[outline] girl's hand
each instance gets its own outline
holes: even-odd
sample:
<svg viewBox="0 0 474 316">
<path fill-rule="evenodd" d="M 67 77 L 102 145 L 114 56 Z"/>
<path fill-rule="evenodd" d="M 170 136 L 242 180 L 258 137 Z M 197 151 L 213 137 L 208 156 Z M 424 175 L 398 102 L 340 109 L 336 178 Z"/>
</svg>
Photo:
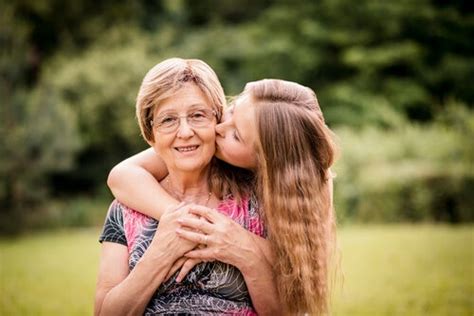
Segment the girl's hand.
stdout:
<svg viewBox="0 0 474 316">
<path fill-rule="evenodd" d="M 198 264 L 202 262 L 202 260 L 198 259 L 192 259 L 185 257 L 180 257 L 174 264 L 168 273 L 168 274 L 165 279 L 166 282 L 174 273 L 180 269 L 181 269 L 179 273 L 176 278 L 176 282 L 181 282 L 189 272 L 190 271 Z"/>
<path fill-rule="evenodd" d="M 176 230 L 177 235 L 191 242 L 198 243 L 205 245 L 206 247 L 189 251 L 184 256 L 194 259 L 199 259 L 203 261 L 212 261 L 216 260 L 233 265 L 240 269 L 248 262 L 248 258 L 254 254 L 256 245 L 252 234 L 228 217 L 213 209 L 197 205 L 193 205 L 189 210 L 190 213 L 199 217 L 182 217 L 178 221 L 182 226 Z"/>
</svg>

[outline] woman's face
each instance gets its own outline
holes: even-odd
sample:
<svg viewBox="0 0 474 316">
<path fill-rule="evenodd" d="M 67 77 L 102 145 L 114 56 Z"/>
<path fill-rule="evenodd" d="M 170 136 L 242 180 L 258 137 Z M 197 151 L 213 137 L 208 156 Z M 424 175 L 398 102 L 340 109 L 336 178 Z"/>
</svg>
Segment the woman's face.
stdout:
<svg viewBox="0 0 474 316">
<path fill-rule="evenodd" d="M 255 109 L 250 96 L 243 94 L 235 100 L 234 105 L 227 110 L 224 115 L 221 123 L 216 126 L 216 141 L 217 145 L 216 152 L 216 157 L 232 165 L 247 169 L 254 169 L 256 166 L 256 155 L 255 148 L 256 134 Z"/>
<path fill-rule="evenodd" d="M 211 121 L 207 121 L 204 125 L 198 123 L 192 124 L 202 119 L 207 114 L 212 113 L 213 109 L 211 103 L 205 95 L 195 84 L 187 83 L 172 96 L 161 101 L 159 105 L 155 110 L 153 122 L 153 132 L 155 141 L 150 143 L 155 150 L 164 161 L 169 171 L 182 171 L 191 172 L 195 171 L 199 172 L 208 165 L 215 152 L 215 128 L 216 122 L 215 115 L 209 116 Z M 176 131 L 168 126 L 173 121 L 178 123 Z"/>
</svg>

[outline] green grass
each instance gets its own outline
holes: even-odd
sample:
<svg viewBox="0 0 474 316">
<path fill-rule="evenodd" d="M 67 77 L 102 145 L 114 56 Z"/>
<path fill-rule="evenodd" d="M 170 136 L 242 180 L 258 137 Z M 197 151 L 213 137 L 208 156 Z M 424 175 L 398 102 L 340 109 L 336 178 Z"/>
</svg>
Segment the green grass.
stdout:
<svg viewBox="0 0 474 316">
<path fill-rule="evenodd" d="M 0 301 L 0 315 L 91 315 L 93 311 L 94 292 L 100 249 L 97 239 L 98 230 L 75 230 L 37 234 L 17 239 L 0 240 L 0 274 L 1 278 Z"/>
<path fill-rule="evenodd" d="M 473 226 L 440 226 L 420 225 L 416 226 L 369 226 L 345 227 L 339 231 L 342 258 L 340 271 L 344 273 L 343 284 L 339 283 L 334 295 L 333 315 L 472 315 L 474 311 L 474 255 Z M 0 297 L 0 315 L 91 315 L 99 253 L 98 230 L 75 230 L 37 234 L 15 239 L 0 239 L 0 274 L 1 278 Z"/>
<path fill-rule="evenodd" d="M 474 252 L 473 227 L 433 226 L 410 226 L 350 227 L 340 231 L 340 241 L 342 248 L 342 268 L 344 276 L 343 288 L 336 291 L 334 309 L 334 315 L 474 315 Z"/>
</svg>

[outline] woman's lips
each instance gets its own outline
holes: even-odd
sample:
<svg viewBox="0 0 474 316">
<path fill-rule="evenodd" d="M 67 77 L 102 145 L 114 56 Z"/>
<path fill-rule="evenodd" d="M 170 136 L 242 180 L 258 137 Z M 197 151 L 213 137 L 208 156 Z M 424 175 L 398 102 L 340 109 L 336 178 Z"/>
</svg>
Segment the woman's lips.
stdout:
<svg viewBox="0 0 474 316">
<path fill-rule="evenodd" d="M 199 146 L 200 145 L 193 145 L 189 146 L 183 146 L 175 147 L 175 151 L 176 150 L 181 153 L 191 152 L 196 150 Z"/>
</svg>

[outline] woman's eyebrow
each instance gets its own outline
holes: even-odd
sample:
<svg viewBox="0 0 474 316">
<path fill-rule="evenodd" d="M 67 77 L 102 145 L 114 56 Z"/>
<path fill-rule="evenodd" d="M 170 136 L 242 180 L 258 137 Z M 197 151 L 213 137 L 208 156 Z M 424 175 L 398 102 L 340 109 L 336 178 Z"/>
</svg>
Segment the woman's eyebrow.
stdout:
<svg viewBox="0 0 474 316">
<path fill-rule="evenodd" d="M 197 103 L 190 105 L 188 109 L 187 108 L 187 112 L 198 109 L 203 109 L 208 108 L 207 104 L 203 103 Z M 160 112 L 160 116 L 162 114 L 167 114 L 172 113 L 174 114 L 178 112 L 176 109 L 175 109 L 169 108 L 171 109 L 162 110 L 164 111 Z"/>
<path fill-rule="evenodd" d="M 192 110 L 196 108 L 202 109 L 203 108 L 208 108 L 209 106 L 208 104 L 204 103 L 196 103 L 191 105 L 188 107 Z"/>
</svg>

